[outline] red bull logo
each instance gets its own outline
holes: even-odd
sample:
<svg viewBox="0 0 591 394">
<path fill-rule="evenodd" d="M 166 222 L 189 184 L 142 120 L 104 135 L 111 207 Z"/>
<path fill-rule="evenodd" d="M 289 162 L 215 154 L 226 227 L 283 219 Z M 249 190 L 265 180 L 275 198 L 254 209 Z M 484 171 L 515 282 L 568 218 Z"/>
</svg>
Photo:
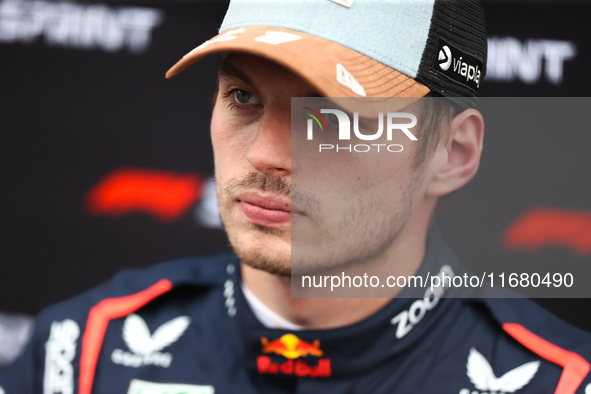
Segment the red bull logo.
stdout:
<svg viewBox="0 0 591 394">
<path fill-rule="evenodd" d="M 331 366 L 330 359 L 326 358 L 319 359 L 317 365 L 309 365 L 305 360 L 295 360 L 301 357 L 312 356 L 321 357 L 323 352 L 320 348 L 320 341 L 316 340 L 310 343 L 299 338 L 293 334 L 286 334 L 276 340 L 270 341 L 266 337 L 261 338 L 261 343 L 263 347 L 262 352 L 268 354 L 275 354 L 287 358 L 286 362 L 278 362 L 274 361 L 268 356 L 261 355 L 257 359 L 257 368 L 260 374 L 278 374 L 314 377 L 327 377 L 331 376 Z"/>
<path fill-rule="evenodd" d="M 298 337 L 292 334 L 286 334 L 278 339 L 269 342 L 267 338 L 261 338 L 261 342 L 263 346 L 263 353 L 274 353 L 278 355 L 283 356 L 289 359 L 295 359 L 299 357 L 303 357 L 309 355 L 320 357 L 324 354 L 320 349 L 320 341 L 316 340 L 311 344 L 298 338 Z"/>
</svg>

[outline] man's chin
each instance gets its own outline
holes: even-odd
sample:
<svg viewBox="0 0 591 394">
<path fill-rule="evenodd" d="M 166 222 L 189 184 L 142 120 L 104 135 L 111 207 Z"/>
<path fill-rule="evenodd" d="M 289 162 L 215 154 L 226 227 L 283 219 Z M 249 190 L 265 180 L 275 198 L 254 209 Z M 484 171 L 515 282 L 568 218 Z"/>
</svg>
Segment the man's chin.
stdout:
<svg viewBox="0 0 591 394">
<path fill-rule="evenodd" d="M 231 246 L 241 262 L 253 268 L 265 271 L 272 274 L 287 277 L 291 276 L 291 231 L 271 228 L 249 224 L 247 229 L 230 229 L 226 228 Z"/>
<path fill-rule="evenodd" d="M 255 269 L 261 270 L 269 273 L 275 275 L 283 277 L 291 277 L 291 268 L 288 260 L 287 263 L 272 259 L 267 258 L 269 257 L 261 254 L 252 253 L 248 253 L 242 254 L 235 250 L 241 262 Z"/>
</svg>

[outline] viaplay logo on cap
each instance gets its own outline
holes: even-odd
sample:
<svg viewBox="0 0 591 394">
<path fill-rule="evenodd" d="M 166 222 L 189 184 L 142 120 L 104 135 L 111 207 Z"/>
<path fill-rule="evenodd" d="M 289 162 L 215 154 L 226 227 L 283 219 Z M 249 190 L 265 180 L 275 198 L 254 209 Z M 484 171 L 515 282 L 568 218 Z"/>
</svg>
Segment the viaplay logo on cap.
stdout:
<svg viewBox="0 0 591 394">
<path fill-rule="evenodd" d="M 440 51 L 438 60 L 442 62 L 438 64 L 443 71 L 447 71 L 450 67 L 452 63 L 453 57 L 452 59 L 452 54 L 450 48 L 446 45 L 444 45 Z"/>
<path fill-rule="evenodd" d="M 439 50 L 435 68 L 441 70 L 443 74 L 452 79 L 475 91 L 479 88 L 482 76 L 483 63 L 479 59 L 460 50 L 442 39 L 439 39 Z"/>
<path fill-rule="evenodd" d="M 270 356 L 262 355 L 258 356 L 257 361 L 257 367 L 258 371 L 261 375 L 270 374 L 293 375 L 303 377 L 330 377 L 332 373 L 331 368 L 331 362 L 329 358 L 322 358 L 318 359 L 317 365 L 310 365 L 305 361 L 299 358 L 309 356 L 320 357 L 324 354 L 320 347 L 320 341 L 316 340 L 311 343 L 302 340 L 293 334 L 286 334 L 277 339 L 270 341 L 266 337 L 261 338 L 261 343 L 263 347 L 262 352 L 268 354 L 274 353 L 287 359 L 286 361 L 273 361 Z"/>
</svg>

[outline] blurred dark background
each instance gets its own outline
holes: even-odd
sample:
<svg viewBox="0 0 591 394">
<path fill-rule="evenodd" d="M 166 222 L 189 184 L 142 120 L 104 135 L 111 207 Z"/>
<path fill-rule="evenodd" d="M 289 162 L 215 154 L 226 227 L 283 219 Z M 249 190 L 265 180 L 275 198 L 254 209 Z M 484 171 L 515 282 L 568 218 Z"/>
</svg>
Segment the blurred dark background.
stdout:
<svg viewBox="0 0 591 394">
<path fill-rule="evenodd" d="M 187 52 L 216 34 L 227 6 L 227 1 L 58 1 L 0 0 L 0 65 L 2 160 L 0 207 L 3 226 L 0 287 L 0 346 L 23 341 L 30 326 L 26 317 L 37 314 L 44 307 L 84 291 L 104 281 L 123 268 L 142 267 L 183 256 L 212 254 L 228 249 L 226 237 L 216 222 L 215 198 L 211 192 L 212 156 L 209 138 L 210 101 L 214 91 L 217 57 L 211 57 L 171 81 L 164 80 L 164 72 Z M 476 179 L 452 199 L 440 220 L 444 236 L 464 261 L 534 262 L 541 258 L 582 265 L 591 263 L 591 169 L 589 127 L 557 131 L 552 135 L 536 136 L 535 152 L 527 138 L 509 138 L 520 130 L 507 130 L 494 123 L 487 130 L 482 167 Z M 488 97 L 586 97 L 590 86 L 591 4 L 583 1 L 489 1 L 485 1 L 489 40 L 488 74 L 480 93 Z M 503 235 L 540 210 L 561 221 L 575 224 L 578 244 L 537 237 L 536 245 L 503 242 Z M 591 318 L 585 313 L 591 304 L 589 299 L 540 299 L 536 300 L 562 318 L 586 330 L 591 330 Z M 10 354 L 0 357 L 0 365 L 10 359 Z M 550 175 L 539 168 L 555 168 Z"/>
</svg>

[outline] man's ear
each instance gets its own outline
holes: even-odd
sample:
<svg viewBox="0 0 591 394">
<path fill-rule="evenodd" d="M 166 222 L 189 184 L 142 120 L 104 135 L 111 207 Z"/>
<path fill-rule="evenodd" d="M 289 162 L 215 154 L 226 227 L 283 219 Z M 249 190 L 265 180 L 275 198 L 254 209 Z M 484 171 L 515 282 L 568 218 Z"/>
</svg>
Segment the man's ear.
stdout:
<svg viewBox="0 0 591 394">
<path fill-rule="evenodd" d="M 456 116 L 451 123 L 447 138 L 442 139 L 436 150 L 429 169 L 431 174 L 430 181 L 427 187 L 426 195 L 437 197 L 448 194 L 464 186 L 477 172 L 483 147 L 484 123 L 482 115 L 474 109 L 468 109 Z"/>
</svg>

